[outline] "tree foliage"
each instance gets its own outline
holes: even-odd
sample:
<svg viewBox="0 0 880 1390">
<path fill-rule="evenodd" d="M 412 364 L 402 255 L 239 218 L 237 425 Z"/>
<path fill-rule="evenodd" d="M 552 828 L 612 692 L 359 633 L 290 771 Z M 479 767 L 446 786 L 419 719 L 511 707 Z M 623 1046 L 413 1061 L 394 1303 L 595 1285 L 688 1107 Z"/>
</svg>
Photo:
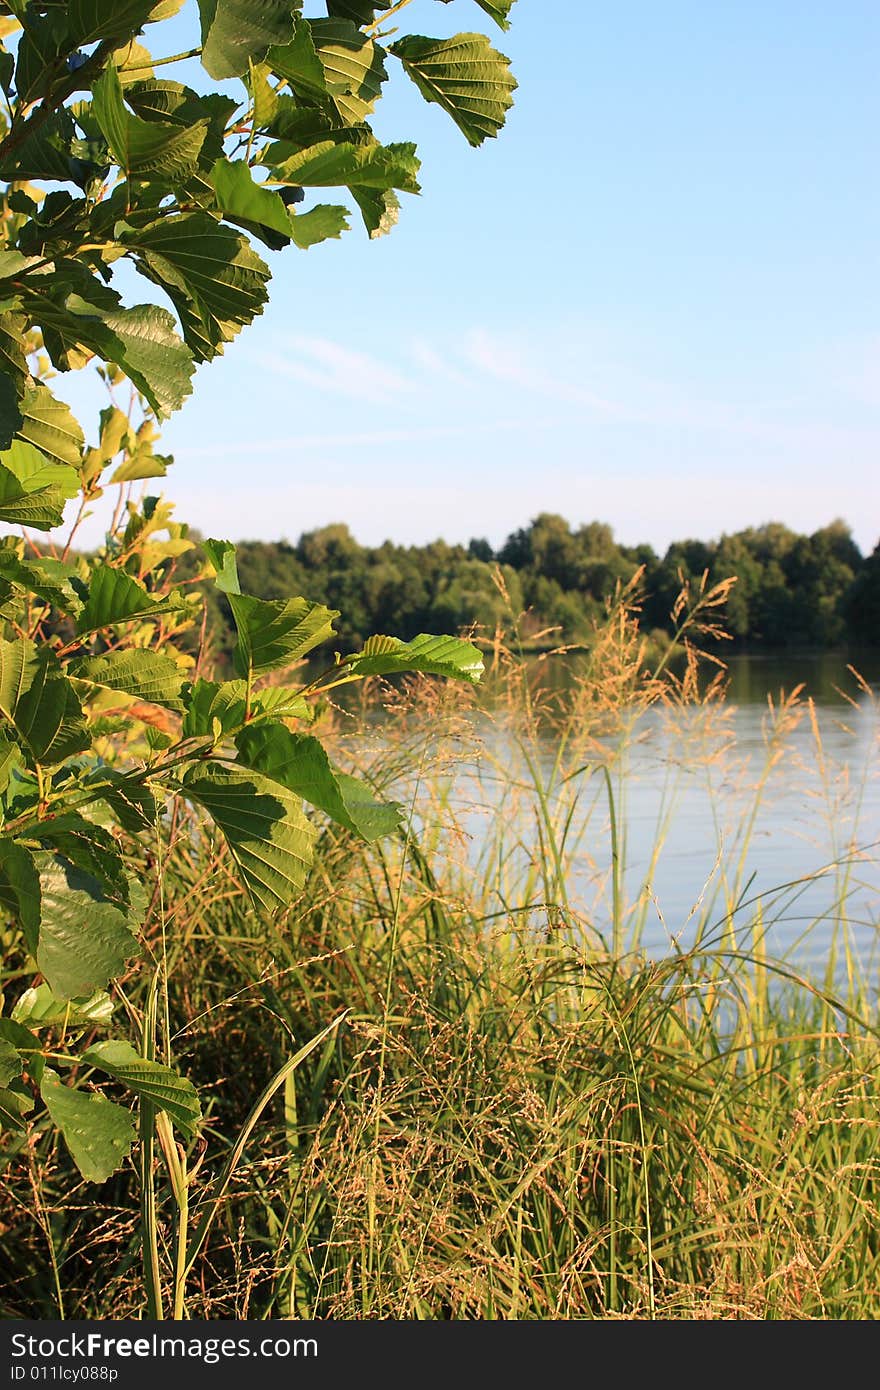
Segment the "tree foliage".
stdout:
<svg viewBox="0 0 880 1390">
<path fill-rule="evenodd" d="M 308 726 L 313 705 L 328 689 L 382 670 L 421 670 L 474 683 L 482 670 L 478 651 L 457 638 L 425 635 L 412 642 L 374 636 L 359 655 L 328 655 L 321 676 L 301 687 L 290 669 L 302 656 L 334 641 L 339 613 L 314 596 L 255 594 L 239 581 L 234 547 L 219 539 L 199 549 L 160 496 L 136 496 L 171 463 L 155 450 L 159 424 L 188 399 L 197 366 L 218 356 L 266 307 L 271 276 L 264 251 L 303 250 L 342 233 L 356 214 L 371 238 L 386 234 L 400 215 L 400 196 L 419 193 L 419 160 L 412 142 L 380 143 L 368 122 L 395 66 L 476 145 L 501 128 L 515 88 L 508 61 L 481 32 L 440 39 L 382 31 L 388 3 L 330 0 L 312 15 L 302 0 L 202 0 L 188 7 L 195 47 L 182 57 L 169 49 L 177 0 L 9 0 L 0 6 L 2 241 L 0 252 L 0 519 L 10 530 L 0 541 L 0 901 L 12 944 L 11 1011 L 0 1016 L 0 1125 L 15 1130 L 55 1122 L 84 1178 L 101 1182 L 125 1159 L 135 1134 L 128 1108 L 103 1090 L 123 1087 L 141 1103 L 143 1121 L 160 1112 L 187 1139 L 199 1123 L 199 1101 L 188 1082 L 155 1057 L 148 1029 L 133 1046 L 113 1033 L 119 976 L 140 957 L 149 895 L 124 853 L 126 835 L 151 835 L 157 843 L 175 799 L 203 808 L 259 912 L 281 912 L 306 885 L 316 833 L 315 812 L 368 840 L 398 830 L 399 813 L 333 766 Z M 212 577 L 235 625 L 234 677 L 214 682 L 195 667 L 185 639 L 198 629 L 200 594 L 175 584 L 174 567 L 190 552 L 200 579 Z M 98 366 L 110 397 L 92 441 L 50 383 L 90 363 Z M 100 553 L 83 558 L 72 547 L 78 522 L 108 487 L 119 487 L 119 504 Z M 58 526 L 78 498 L 72 533 L 60 548 L 33 538 Z M 483 13 L 505 29 L 512 0 L 476 0 Z M 123 292 L 140 277 L 142 299 Z"/>
</svg>

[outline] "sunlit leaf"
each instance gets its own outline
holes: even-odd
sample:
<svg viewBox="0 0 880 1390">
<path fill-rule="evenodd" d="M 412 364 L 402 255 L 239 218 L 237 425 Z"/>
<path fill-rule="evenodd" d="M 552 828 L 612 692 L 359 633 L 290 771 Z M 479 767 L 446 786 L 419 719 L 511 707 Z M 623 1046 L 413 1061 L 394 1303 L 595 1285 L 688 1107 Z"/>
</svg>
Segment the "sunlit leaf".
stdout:
<svg viewBox="0 0 880 1390">
<path fill-rule="evenodd" d="M 182 781 L 183 793 L 203 806 L 225 837 L 244 884 L 256 905 L 272 912 L 286 907 L 303 888 L 312 860 L 316 831 L 304 814 L 300 800 L 283 787 L 258 773 L 214 763 L 206 763 L 187 772 Z"/>
<path fill-rule="evenodd" d="M 202 41 L 202 64 L 212 78 L 223 79 L 247 73 L 249 61 L 261 62 L 272 44 L 286 44 L 294 36 L 293 0 L 199 0 Z"/>
<path fill-rule="evenodd" d="M 395 803 L 380 803 L 365 784 L 333 768 L 322 744 L 312 735 L 295 733 L 280 724 L 248 726 L 235 739 L 242 762 L 247 766 L 262 772 L 323 811 L 339 824 L 370 841 L 395 832 L 401 824 L 401 807 Z"/>
<path fill-rule="evenodd" d="M 471 643 L 449 636 L 420 634 L 409 642 L 386 636 L 370 637 L 361 652 L 345 657 L 344 662 L 360 675 L 382 675 L 408 671 L 421 672 L 465 680 L 473 684 L 480 682 L 484 667 L 482 654 Z"/>
<path fill-rule="evenodd" d="M 510 71 L 510 60 L 494 50 L 485 34 L 466 33 L 444 41 L 409 34 L 392 45 L 389 51 L 400 59 L 405 70 L 427 101 L 437 103 L 449 114 L 471 145 L 477 146 L 487 138 L 496 136 L 505 121 L 517 84 Z"/>
<path fill-rule="evenodd" d="M 168 1114 L 182 1134 L 191 1137 L 202 1115 L 198 1095 L 192 1083 L 167 1066 L 141 1057 L 127 1041 L 104 1041 L 91 1046 L 81 1057 L 85 1064 L 98 1068 L 122 1083 L 137 1095 Z"/>
<path fill-rule="evenodd" d="M 168 655 L 146 649 L 129 649 L 85 658 L 71 664 L 68 669 L 72 676 L 96 685 L 123 692 L 137 699 L 163 705 L 171 709 L 182 710 L 181 688 L 183 676 L 176 662 Z"/>
<path fill-rule="evenodd" d="M 13 726 L 20 740 L 36 763 L 51 765 L 62 762 L 68 757 L 89 747 L 91 742 L 82 710 L 71 683 L 63 673 L 51 649 L 46 646 L 38 647 L 26 638 L 10 642 L 0 641 L 0 712 Z"/>
<path fill-rule="evenodd" d="M 40 1089 L 42 1098 L 53 1121 L 60 1130 L 70 1153 L 82 1177 L 91 1182 L 103 1182 L 117 1170 L 129 1153 L 135 1137 L 134 1123 L 129 1111 L 99 1095 L 76 1090 L 63 1084 L 55 1070 L 46 1067 Z"/>
</svg>

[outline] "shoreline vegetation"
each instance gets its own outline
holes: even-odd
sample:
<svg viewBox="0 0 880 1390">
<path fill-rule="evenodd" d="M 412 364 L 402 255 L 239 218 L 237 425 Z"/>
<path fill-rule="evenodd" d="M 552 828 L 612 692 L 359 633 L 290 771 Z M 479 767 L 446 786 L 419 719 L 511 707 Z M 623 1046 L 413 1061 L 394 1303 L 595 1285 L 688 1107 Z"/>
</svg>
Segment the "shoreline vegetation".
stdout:
<svg viewBox="0 0 880 1390">
<path fill-rule="evenodd" d="M 424 546 L 360 546 L 346 524 L 333 524 L 302 534 L 296 542 L 240 541 L 237 548 L 240 573 L 250 592 L 272 600 L 293 592 L 314 595 L 343 614 L 337 644 L 342 652 L 354 650 L 371 631 L 394 633 L 407 641 L 418 633 L 474 629 L 490 632 L 506 621 L 506 604 L 524 616 L 518 627 L 522 649 L 539 653 L 563 644 L 584 645 L 618 585 L 629 586 L 638 573 L 641 626 L 659 653 L 668 646 L 675 628 L 674 606 L 684 583 L 693 590 L 730 581 L 721 613 L 723 632 L 711 649 L 752 653 L 876 649 L 880 632 L 880 545 L 864 557 L 840 519 L 808 536 L 775 522 L 723 536 L 715 541 L 686 540 L 673 543 L 661 557 L 649 545 L 619 546 L 609 525 L 596 521 L 573 529 L 561 516 L 544 513 L 510 536 L 496 551 L 485 539 L 472 539 L 466 547 L 438 540 Z M 234 624 L 225 601 L 208 590 L 210 617 L 221 663 L 226 664 L 234 641 Z M 500 569 L 507 598 L 502 598 L 494 577 Z M 179 573 L 189 574 L 184 555 Z"/>
<path fill-rule="evenodd" d="M 427 677 L 366 681 L 359 704 L 322 709 L 318 725 L 336 760 L 406 812 L 400 834 L 368 846 L 333 823 L 323 825 L 306 889 L 274 924 L 256 915 L 234 874 L 227 848 L 179 803 L 141 867 L 161 875 L 143 937 L 163 976 L 169 1061 L 198 1085 L 205 1111 L 200 1137 L 177 1143 L 177 1162 L 155 1168 L 147 1228 L 134 1161 L 97 1188 L 80 1183 L 59 1135 L 46 1125 L 6 1144 L 0 1205 L 0 1312 L 4 1317 L 126 1318 L 146 1315 L 140 1251 L 152 1240 L 162 1299 L 198 1319 L 873 1319 L 880 1316 L 880 1020 L 875 979 L 850 949 L 849 897 L 853 879 L 877 858 L 854 834 L 825 875 L 834 934 L 823 974 L 811 979 L 766 948 L 770 900 L 751 895 L 748 862 L 754 816 L 797 723 L 813 721 L 816 795 L 833 821 L 859 791 L 849 770 L 828 765 L 815 707 L 796 692 L 770 705 L 763 750 L 732 861 L 719 861 L 711 884 L 693 884 L 699 931 L 686 949 L 671 928 L 668 953 L 651 960 L 639 944 L 646 913 L 658 910 L 648 883 L 632 902 L 626 896 L 626 753 L 648 716 L 665 719 L 691 765 L 716 782 L 719 812 L 732 756 L 723 666 L 702 680 L 702 641 L 716 641 L 724 586 L 693 595 L 678 608 L 678 643 L 688 655 L 683 670 L 660 658 L 652 667 L 632 590 L 621 589 L 592 635 L 588 665 L 558 689 L 525 652 L 514 612 L 486 650 L 486 689 L 467 692 Z M 114 1004 L 138 1025 L 150 1010 L 149 979 L 134 972 L 113 988 Z M 179 1268 L 179 1232 L 211 1226 L 190 1267 Z M 572 897 L 572 866 L 590 866 L 590 898 Z M 854 676 L 852 700 L 877 701 Z"/>
</svg>

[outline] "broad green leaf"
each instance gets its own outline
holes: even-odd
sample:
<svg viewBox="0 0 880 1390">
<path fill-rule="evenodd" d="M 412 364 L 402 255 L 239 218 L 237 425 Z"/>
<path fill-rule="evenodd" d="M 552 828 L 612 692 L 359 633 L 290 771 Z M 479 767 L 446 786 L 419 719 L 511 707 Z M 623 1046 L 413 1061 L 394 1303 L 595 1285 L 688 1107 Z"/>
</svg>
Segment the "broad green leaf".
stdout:
<svg viewBox="0 0 880 1390">
<path fill-rule="evenodd" d="M 44 557 L 30 559 L 21 557 L 10 549 L 0 549 L 0 579 L 16 586 L 67 614 L 75 617 L 82 610 L 82 600 L 73 586 L 74 567 L 60 561 Z"/>
<path fill-rule="evenodd" d="M 23 420 L 19 404 L 19 394 L 14 381 L 6 372 L 0 371 L 0 449 L 5 450 L 9 448 L 15 436 L 22 426 Z"/>
<path fill-rule="evenodd" d="M 182 781 L 183 793 L 204 807 L 224 836 L 254 904 L 272 913 L 287 906 L 304 886 L 312 860 L 316 831 L 304 814 L 300 800 L 283 787 L 258 773 L 209 762 L 187 772 Z"/>
<path fill-rule="evenodd" d="M 155 799 L 147 786 L 133 777 L 107 767 L 102 767 L 83 777 L 83 785 L 101 798 L 109 808 L 122 828 L 133 834 L 156 828 L 157 809 Z"/>
<path fill-rule="evenodd" d="M 40 1088 L 42 1098 L 53 1121 L 60 1130 L 70 1153 L 82 1177 L 89 1181 L 100 1183 L 106 1181 L 120 1166 L 129 1153 L 135 1138 L 135 1131 L 131 1113 L 102 1096 L 75 1090 L 63 1084 L 56 1072 L 46 1067 Z"/>
<path fill-rule="evenodd" d="M 210 182 L 215 191 L 218 209 L 229 219 L 240 223 L 275 250 L 289 243 L 292 237 L 291 220 L 287 208 L 278 194 L 256 183 L 247 164 L 242 159 L 232 162 L 224 158 L 215 163 L 210 174 Z"/>
<path fill-rule="evenodd" d="M 195 170 L 208 127 L 208 120 L 198 121 L 189 126 L 152 120 L 144 120 L 128 111 L 124 104 L 122 87 L 117 69 L 110 63 L 93 87 L 92 112 L 106 140 L 113 158 L 127 176 L 174 181 L 182 179 Z"/>
<path fill-rule="evenodd" d="M 76 811 L 62 811 L 39 822 L 27 831 L 27 838 L 60 855 L 73 866 L 99 882 L 102 893 L 124 913 L 128 914 L 130 909 L 130 882 L 126 874 L 120 849 L 110 832 L 103 827 L 87 820 Z"/>
<path fill-rule="evenodd" d="M 338 610 L 331 610 L 298 597 L 285 600 L 264 600 L 240 594 L 229 594 L 228 599 L 238 633 L 238 641 L 234 655 L 235 670 L 241 676 L 257 675 L 288 665 L 334 635 L 333 621 L 339 616 Z"/>
<path fill-rule="evenodd" d="M 21 1076 L 23 1068 L 22 1060 L 16 1048 L 4 1039 L 0 1038 L 0 1088 L 6 1089 L 10 1082 Z"/>
<path fill-rule="evenodd" d="M 344 124 L 358 124 L 371 112 L 381 94 L 381 86 L 388 76 L 383 62 L 384 50 L 365 35 L 351 21 L 338 18 L 309 20 L 309 25 L 317 56 L 324 70 L 327 88 L 333 104 Z"/>
<path fill-rule="evenodd" d="M 40 886 L 39 877 L 33 857 L 21 844 L 5 836 L 0 838 L 0 908 L 4 914 L 18 922 L 30 951 L 34 953 L 37 945 L 40 916 Z"/>
<path fill-rule="evenodd" d="M 214 572 L 215 586 L 228 595 L 241 593 L 237 565 L 235 545 L 231 542 L 211 538 L 203 542 L 202 547 Z"/>
<path fill-rule="evenodd" d="M 473 684 L 479 683 L 484 669 L 483 658 L 479 650 L 466 641 L 449 636 L 420 634 L 409 642 L 386 636 L 376 636 L 369 638 L 361 652 L 343 658 L 343 665 L 347 665 L 359 675 L 382 675 L 408 671 L 428 673 L 465 680 Z"/>
<path fill-rule="evenodd" d="M 0 792 L 5 792 L 15 771 L 22 766 L 21 750 L 16 743 L 8 739 L 0 741 Z"/>
<path fill-rule="evenodd" d="M 98 1068 L 125 1085 L 139 1097 L 148 1100 L 157 1108 L 166 1112 L 186 1138 L 192 1136 L 202 1114 L 197 1092 L 190 1081 L 181 1077 L 170 1067 L 141 1057 L 129 1043 L 124 1041 L 104 1041 L 91 1046 L 81 1057 L 85 1064 Z"/>
<path fill-rule="evenodd" d="M 421 165 L 415 153 L 415 145 L 410 143 L 357 145 L 326 140 L 295 153 L 275 167 L 274 173 L 284 181 L 308 187 L 342 186 L 384 190 L 393 188 L 414 194 L 421 192 L 416 176 Z"/>
<path fill-rule="evenodd" d="M 437 103 L 448 113 L 472 146 L 478 146 L 488 137 L 495 137 L 505 121 L 517 84 L 511 73 L 509 59 L 495 50 L 485 35 L 468 32 L 444 41 L 410 34 L 392 45 L 389 51 L 401 61 L 405 70 L 427 101 Z"/>
<path fill-rule="evenodd" d="M 122 308 L 102 314 L 103 323 L 116 341 L 108 341 L 102 355 L 117 364 L 150 402 L 160 419 L 166 418 L 179 408 L 192 391 L 192 379 L 195 367 L 192 355 L 177 333 L 173 317 L 166 309 L 152 305 L 136 305 L 126 309 Z"/>
<path fill-rule="evenodd" d="M 11 1015 L 13 1020 L 35 1027 L 48 1027 L 59 1023 L 75 1027 L 86 1024 L 97 1025 L 107 1024 L 111 1020 L 114 1009 L 113 1001 L 105 991 L 97 991 L 90 998 L 79 1000 L 67 1000 L 56 997 L 45 982 L 26 990 L 16 1002 Z"/>
<path fill-rule="evenodd" d="M 135 254 L 140 270 L 168 293 L 180 316 L 185 339 L 197 360 L 209 360 L 222 351 L 224 343 L 232 340 L 242 327 L 259 314 L 268 297 L 266 286 L 270 276 L 269 269 L 242 236 L 201 211 L 166 215 L 142 228 L 128 227 L 120 231 L 121 242 Z"/>
<path fill-rule="evenodd" d="M 199 0 L 202 42 L 202 63 L 211 78 L 222 79 L 242 75 L 247 72 L 249 61 L 261 62 L 272 44 L 286 44 L 294 36 L 293 0 Z"/>
<path fill-rule="evenodd" d="M 90 747 L 91 739 L 82 710 L 71 683 L 63 673 L 49 646 L 38 646 L 25 638 L 14 641 L 0 641 L 0 712 L 11 724 L 36 763 L 50 766 Z"/>
<path fill-rule="evenodd" d="M 155 8 L 155 0 L 72 0 L 67 6 L 67 17 L 69 37 L 73 48 L 79 48 L 100 41 L 121 43 L 139 33 Z"/>
<path fill-rule="evenodd" d="M 6 1129 L 22 1133 L 26 1128 L 21 1118 L 35 1108 L 33 1101 L 29 1093 L 23 1087 L 19 1089 L 0 1089 L 0 1130 Z"/>
<path fill-rule="evenodd" d="M 141 446 L 126 458 L 114 471 L 109 480 L 111 484 L 142 480 L 165 476 L 168 468 L 173 462 L 173 457 L 154 454 L 150 446 Z"/>
<path fill-rule="evenodd" d="M 269 125 L 277 110 L 279 97 L 268 78 L 272 68 L 265 64 L 254 64 L 250 62 L 249 67 L 248 80 L 253 102 L 253 117 L 256 127 L 265 129 Z"/>
<path fill-rule="evenodd" d="M 26 315 L 18 312 L 5 312 L 0 315 L 0 370 L 15 383 L 16 387 L 23 390 L 28 371 L 27 361 L 24 352 L 23 343 L 28 324 Z"/>
<path fill-rule="evenodd" d="M 57 400 L 43 384 L 36 384 L 26 390 L 21 401 L 21 413 L 24 421 L 17 434 L 54 462 L 78 467 L 84 443 L 84 437 L 81 427 L 66 404 Z"/>
<path fill-rule="evenodd" d="M 328 239 L 340 237 L 343 232 L 349 230 L 348 211 L 345 207 L 337 205 L 319 204 L 306 213 L 291 215 L 290 224 L 292 238 L 298 249 L 307 250 L 312 246 Z"/>
<path fill-rule="evenodd" d="M 61 524 L 70 490 L 66 483 L 62 486 L 54 485 L 38 486 L 33 478 L 23 482 L 17 475 L 17 471 L 7 466 L 9 458 L 7 454 L 0 457 L 0 521 L 47 531 Z M 72 476 L 78 488 L 79 481 L 73 470 L 65 467 L 67 477 Z M 50 463 L 40 455 L 47 469 L 61 467 Z M 13 445 L 13 452 L 19 447 L 31 448 L 15 441 Z"/>
<path fill-rule="evenodd" d="M 354 24 L 362 27 L 372 24 L 376 17 L 377 12 L 388 10 L 395 0 L 327 0 L 327 7 L 328 13 L 331 17 L 350 20 Z"/>
<path fill-rule="evenodd" d="M 263 773 L 323 811 L 339 824 L 370 841 L 395 832 L 401 823 L 401 806 L 378 802 L 366 785 L 334 769 L 322 744 L 312 735 L 295 733 L 280 724 L 250 726 L 241 731 L 235 740 L 242 762 L 247 766 Z"/>
<path fill-rule="evenodd" d="M 114 690 L 121 691 L 138 699 L 181 711 L 184 707 L 181 695 L 183 677 L 177 664 L 170 656 L 146 649 L 129 649 L 81 659 L 68 667 L 69 673 L 79 679 Z"/>
<path fill-rule="evenodd" d="M 384 191 L 364 188 L 353 188 L 351 192 L 359 208 L 369 236 L 374 239 L 387 234 L 399 220 L 400 202 L 392 188 Z"/>
<path fill-rule="evenodd" d="M 0 452 L 0 465 L 17 481 L 23 497 L 31 497 L 48 490 L 58 493 L 63 502 L 76 496 L 79 490 L 79 478 L 77 469 L 66 462 L 52 461 L 36 445 L 20 440 L 15 440 L 9 449 Z"/>
<path fill-rule="evenodd" d="M 136 619 L 151 618 L 180 610 L 185 606 L 182 597 L 175 591 L 165 597 L 155 598 L 134 579 L 124 572 L 101 564 L 93 571 L 89 586 L 88 598 L 77 623 L 77 630 L 80 634 L 100 630 L 104 627 Z"/>
<path fill-rule="evenodd" d="M 247 681 L 237 680 L 218 683 L 199 679 L 191 686 L 181 731 L 183 737 L 221 737 L 234 732 L 245 724 L 247 707 Z M 251 692 L 250 713 L 251 722 L 264 717 L 311 719 L 312 709 L 297 690 L 280 687 L 269 687 Z"/>
<path fill-rule="evenodd" d="M 38 947 L 36 953 L 37 965 L 56 995 L 63 998 L 82 999 L 105 987 L 123 968 L 129 960 L 140 954 L 140 946 L 129 925 L 130 916 L 107 897 L 100 883 L 92 875 L 47 855 L 47 864 L 40 876 L 42 900 Z"/>
<path fill-rule="evenodd" d="M 328 96 L 326 72 L 317 54 L 310 26 L 307 22 L 298 22 L 292 40 L 284 45 L 277 45 L 270 48 L 266 56 L 266 62 L 274 73 L 289 82 L 295 90 L 311 98 L 324 99 Z"/>
<path fill-rule="evenodd" d="M 131 39 L 113 53 L 112 61 L 118 73 L 120 82 L 124 89 L 131 84 L 154 76 L 151 54 L 145 46 Z"/>
</svg>

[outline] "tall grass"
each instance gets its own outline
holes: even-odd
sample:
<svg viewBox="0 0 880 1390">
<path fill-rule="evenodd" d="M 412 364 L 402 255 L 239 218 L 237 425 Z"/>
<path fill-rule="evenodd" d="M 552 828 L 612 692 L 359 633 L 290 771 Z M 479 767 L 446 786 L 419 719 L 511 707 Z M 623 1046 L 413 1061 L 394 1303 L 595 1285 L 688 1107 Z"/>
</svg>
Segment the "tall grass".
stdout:
<svg viewBox="0 0 880 1390">
<path fill-rule="evenodd" d="M 170 1139 L 98 1189 L 81 1183 L 47 1128 L 4 1151 L 0 1266 L 4 1316 L 404 1319 L 876 1318 L 880 1313 L 880 1142 L 877 996 L 851 946 L 847 902 L 866 855 L 857 844 L 858 776 L 824 758 L 819 715 L 798 690 L 770 702 L 759 766 L 749 763 L 749 807 L 725 841 L 723 788 L 743 772 L 721 670 L 706 679 L 696 644 L 714 625 L 723 590 L 684 596 L 676 650 L 653 654 L 639 629 L 636 594 L 622 592 L 574 677 L 556 684 L 553 652 L 536 661 L 517 649 L 515 621 L 486 641 L 488 680 L 479 701 L 428 681 L 367 689 L 360 703 L 323 714 L 338 755 L 408 812 L 400 838 L 367 848 L 339 830 L 324 831 L 314 872 L 299 902 L 274 926 L 257 918 L 237 887 L 222 846 L 195 838 L 181 806 L 161 852 L 162 879 L 147 932 L 155 973 L 134 973 L 123 989 L 132 1021 L 200 1085 L 208 1114 L 202 1138 L 184 1152 Z M 775 769 L 789 766 L 791 731 L 810 721 L 812 788 L 838 829 L 850 818 L 827 875 L 828 970 L 816 977 L 769 951 L 768 920 L 797 901 L 802 884 L 758 896 L 750 879 L 750 848 Z M 705 778 L 718 819 L 720 853 L 705 882 L 694 884 L 692 920 L 659 951 L 646 949 L 649 922 L 662 910 L 651 885 L 676 813 L 680 769 Z M 672 753 L 648 863 L 635 893 L 627 885 L 631 751 L 658 729 Z"/>
</svg>

